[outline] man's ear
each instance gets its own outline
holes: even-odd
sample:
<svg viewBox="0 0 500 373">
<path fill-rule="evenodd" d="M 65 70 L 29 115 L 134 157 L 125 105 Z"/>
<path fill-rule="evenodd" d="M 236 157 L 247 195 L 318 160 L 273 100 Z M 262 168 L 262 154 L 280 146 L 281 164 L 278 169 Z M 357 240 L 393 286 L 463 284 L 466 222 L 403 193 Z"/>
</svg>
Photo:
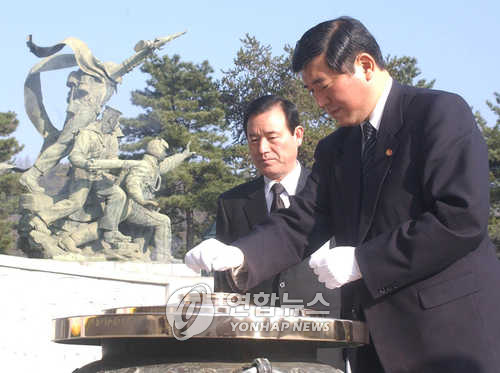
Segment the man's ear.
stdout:
<svg viewBox="0 0 500 373">
<path fill-rule="evenodd" d="M 367 82 L 371 80 L 375 71 L 376 67 L 376 63 L 374 59 L 370 54 L 366 53 L 360 53 L 356 58 L 354 65 L 355 71 L 355 75 L 365 78 Z"/>
<path fill-rule="evenodd" d="M 297 143 L 297 146 L 299 146 L 302 144 L 304 132 L 304 128 L 301 126 L 297 126 L 294 131 L 294 135 L 296 139 Z"/>
</svg>

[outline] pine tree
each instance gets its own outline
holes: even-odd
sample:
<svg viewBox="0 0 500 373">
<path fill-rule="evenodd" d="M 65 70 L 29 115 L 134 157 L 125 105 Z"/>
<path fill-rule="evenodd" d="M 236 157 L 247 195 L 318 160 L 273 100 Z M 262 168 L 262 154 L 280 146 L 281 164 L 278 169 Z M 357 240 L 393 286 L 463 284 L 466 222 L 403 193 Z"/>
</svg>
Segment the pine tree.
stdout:
<svg viewBox="0 0 500 373">
<path fill-rule="evenodd" d="M 386 63 L 386 68 L 390 74 L 392 78 L 402 84 L 409 85 L 422 88 L 433 88 L 435 81 L 435 79 L 428 81 L 424 79 L 420 79 L 415 82 L 415 80 L 421 73 L 421 72 L 417 65 L 417 59 L 414 57 L 405 56 L 399 57 L 387 55 L 385 59 Z"/>
<path fill-rule="evenodd" d="M 19 196 L 21 192 L 21 188 L 18 182 L 19 174 L 8 173 L 0 176 L 0 253 L 4 253 L 15 246 L 14 223 L 12 216 L 17 209 Z M 0 137 L 5 137 L 0 139 L 0 162 L 4 162 L 11 161 L 13 156 L 22 150 L 22 147 L 15 138 L 9 137 L 16 129 L 19 123 L 14 112 L 10 112 L 0 113 Z"/>
<path fill-rule="evenodd" d="M 16 116 L 14 112 L 8 111 L 10 112 L 0 113 L 0 137 L 6 137 L 1 139 L 0 140 L 0 162 L 5 162 L 10 160 L 16 154 L 21 151 L 23 147 L 21 146 L 15 138 L 6 136 L 11 135 L 16 129 L 19 123 Z"/>
</svg>

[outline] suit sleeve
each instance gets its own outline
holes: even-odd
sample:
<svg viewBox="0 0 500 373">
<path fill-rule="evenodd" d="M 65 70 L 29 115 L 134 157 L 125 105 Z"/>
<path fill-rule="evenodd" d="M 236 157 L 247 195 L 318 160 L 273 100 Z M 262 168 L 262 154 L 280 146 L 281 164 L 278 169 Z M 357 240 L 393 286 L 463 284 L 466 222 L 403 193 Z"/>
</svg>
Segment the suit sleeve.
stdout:
<svg viewBox="0 0 500 373">
<path fill-rule="evenodd" d="M 323 151 L 328 148 L 319 144 L 316 150 L 315 157 L 315 163 L 304 187 L 298 195 L 290 198 L 290 207 L 274 213 L 261 224 L 256 226 L 251 233 L 235 241 L 232 245 L 239 247 L 245 255 L 245 274 L 236 279 L 239 288 L 244 291 L 252 288 L 263 281 L 298 263 L 306 256 L 319 247 L 331 237 L 332 231 L 326 222 L 330 221 L 328 209 L 328 190 L 330 186 L 329 173 L 329 151 Z"/>
<path fill-rule="evenodd" d="M 230 221 L 228 218 L 226 210 L 224 205 L 224 201 L 222 197 L 219 197 L 218 202 L 217 212 L 216 219 L 216 239 L 226 244 L 230 244 L 232 240 L 231 237 L 231 230 Z M 229 272 L 227 271 L 214 271 L 214 292 L 235 292 L 238 290 Z"/>
<path fill-rule="evenodd" d="M 489 208 L 488 159 L 487 148 L 469 107 L 462 99 L 455 95 L 443 93 L 435 96 L 429 105 L 413 105 L 420 108 L 421 113 L 413 113 L 417 119 L 421 138 L 419 157 L 412 162 L 419 175 L 421 194 L 426 207 L 423 212 L 414 219 L 401 222 L 391 230 L 378 235 L 357 248 L 356 256 L 364 281 L 373 297 L 377 298 L 438 273 L 476 248 L 486 240 Z"/>
</svg>

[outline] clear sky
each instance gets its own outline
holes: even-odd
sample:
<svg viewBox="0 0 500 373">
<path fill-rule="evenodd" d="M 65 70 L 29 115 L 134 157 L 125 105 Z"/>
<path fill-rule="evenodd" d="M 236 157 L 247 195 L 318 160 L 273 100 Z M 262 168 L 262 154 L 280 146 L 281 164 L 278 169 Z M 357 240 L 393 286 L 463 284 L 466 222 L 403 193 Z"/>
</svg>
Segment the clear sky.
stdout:
<svg viewBox="0 0 500 373">
<path fill-rule="evenodd" d="M 29 52 L 25 44 L 27 34 L 33 34 L 33 41 L 42 46 L 52 45 L 71 35 L 87 43 L 96 57 L 104 61 L 120 62 L 131 55 L 136 41 L 188 30 L 187 34 L 167 45 L 159 54 L 180 54 L 183 60 L 197 63 L 207 59 L 215 70 L 214 77 L 220 77 L 220 71 L 231 67 L 242 38 L 247 32 L 264 44 L 272 45 L 274 54 L 282 54 L 285 43 L 293 45 L 307 29 L 322 21 L 345 15 L 360 19 L 376 37 L 384 55 L 406 55 L 416 57 L 424 79 L 436 79 L 435 88 L 455 92 L 461 95 L 492 124 L 494 119 L 484 102 L 493 99 L 493 92 L 500 92 L 500 80 L 498 69 L 500 58 L 500 0 L 461 0 L 379 1 L 291 0 L 284 1 L 190 0 L 177 1 L 163 0 L 159 1 L 145 0 L 98 1 L 90 0 L 78 2 L 58 1 L 14 1 L 3 2 L 0 17 L 0 43 L 2 50 L 0 96 L 0 111 L 15 110 L 21 123 L 14 136 L 26 147 L 18 158 L 28 157 L 33 161 L 40 150 L 42 139 L 25 114 L 23 92 L 24 81 L 29 69 L 40 60 Z M 60 128 L 65 118 L 67 88 L 65 82 L 69 69 L 41 74 L 46 108 L 53 123 Z M 140 111 L 130 103 L 130 91 L 145 88 L 146 76 L 137 69 L 124 77 L 124 81 L 109 104 L 129 116 L 134 116 Z"/>
</svg>

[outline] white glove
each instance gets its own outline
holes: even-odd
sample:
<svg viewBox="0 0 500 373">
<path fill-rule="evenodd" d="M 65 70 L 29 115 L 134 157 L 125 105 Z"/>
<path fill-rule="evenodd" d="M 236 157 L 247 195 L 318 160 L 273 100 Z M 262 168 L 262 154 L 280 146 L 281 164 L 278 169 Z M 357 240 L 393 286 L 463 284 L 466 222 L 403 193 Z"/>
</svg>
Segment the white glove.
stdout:
<svg viewBox="0 0 500 373">
<path fill-rule="evenodd" d="M 327 250 L 321 248 L 311 255 L 309 265 L 317 276 L 319 281 L 326 284 L 324 285 L 329 289 L 334 289 L 350 282 L 360 279 L 362 276 L 355 257 L 355 247 L 347 246 L 340 246 Z"/>
<path fill-rule="evenodd" d="M 197 272 L 201 270 L 212 271 L 221 271 L 237 267 L 242 265 L 244 261 L 244 256 L 242 251 L 238 247 L 227 245 L 215 239 L 211 238 L 202 242 L 186 253 L 185 258 L 185 264 L 193 270 Z"/>
</svg>

